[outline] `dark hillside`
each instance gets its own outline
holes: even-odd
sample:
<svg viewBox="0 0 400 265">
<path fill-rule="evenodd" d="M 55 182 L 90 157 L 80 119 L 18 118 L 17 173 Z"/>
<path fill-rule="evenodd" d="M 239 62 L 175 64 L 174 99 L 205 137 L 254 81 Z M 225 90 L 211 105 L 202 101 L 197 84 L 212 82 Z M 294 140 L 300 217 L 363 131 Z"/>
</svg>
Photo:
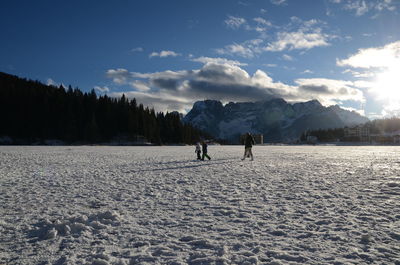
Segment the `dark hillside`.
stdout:
<svg viewBox="0 0 400 265">
<path fill-rule="evenodd" d="M 182 123 L 178 114 L 174 113 L 155 113 L 155 111 L 137 103 L 135 99 L 129 100 L 123 96 L 117 99 L 106 96 L 97 96 L 94 90 L 88 93 L 84 93 L 78 89 L 51 86 L 45 85 L 37 81 L 28 80 L 4 73 L 0 73 L 0 111 L 1 115 L 0 128 L 0 137 L 8 136 L 16 143 L 24 144 L 41 143 L 48 139 L 60 140 L 66 143 L 93 143 L 108 142 L 117 139 L 129 142 L 145 138 L 150 142 L 157 144 L 183 143 L 190 144 L 205 136 L 202 132 L 187 124 Z"/>
</svg>

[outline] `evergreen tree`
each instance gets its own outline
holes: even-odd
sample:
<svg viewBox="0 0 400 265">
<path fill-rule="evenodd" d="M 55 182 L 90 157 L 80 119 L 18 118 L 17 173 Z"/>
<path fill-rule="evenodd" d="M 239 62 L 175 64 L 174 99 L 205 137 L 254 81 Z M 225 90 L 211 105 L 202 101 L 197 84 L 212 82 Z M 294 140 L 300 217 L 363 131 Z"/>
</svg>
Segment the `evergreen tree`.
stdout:
<svg viewBox="0 0 400 265">
<path fill-rule="evenodd" d="M 185 143 L 192 144 L 202 136 L 206 135 L 188 124 L 183 125 L 177 113 L 156 113 L 154 110 L 137 103 L 136 99 L 128 100 L 124 95 L 119 99 L 111 98 L 106 95 L 98 97 L 93 89 L 85 94 L 77 88 L 73 89 L 70 85 L 66 90 L 62 85 L 58 87 L 45 85 L 37 81 L 23 79 L 0 72 L 0 111 L 3 115 L 0 121 L 0 136 L 8 136 L 14 138 L 17 144 L 39 142 L 48 139 L 58 139 L 70 143 L 88 143 L 107 142 L 122 136 L 129 140 L 133 140 L 140 136 L 144 136 L 149 141 L 156 144 Z"/>
</svg>

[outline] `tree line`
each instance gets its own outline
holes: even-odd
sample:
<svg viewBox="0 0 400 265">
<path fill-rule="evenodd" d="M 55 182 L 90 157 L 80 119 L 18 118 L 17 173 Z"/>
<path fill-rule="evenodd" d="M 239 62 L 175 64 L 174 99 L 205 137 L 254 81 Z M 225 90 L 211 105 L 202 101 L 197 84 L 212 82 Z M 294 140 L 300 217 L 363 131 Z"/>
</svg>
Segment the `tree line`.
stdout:
<svg viewBox="0 0 400 265">
<path fill-rule="evenodd" d="M 378 134 L 391 133 L 396 131 L 400 131 L 400 118 L 396 117 L 387 118 L 377 119 L 367 122 L 359 126 L 364 126 L 368 127 L 371 134 Z M 317 137 L 320 142 L 331 142 L 339 140 L 344 142 L 344 128 L 337 128 L 333 129 L 326 129 L 310 130 L 302 133 L 299 140 L 303 142 L 307 140 L 307 136 L 313 136 Z"/>
<path fill-rule="evenodd" d="M 152 109 L 137 103 L 136 99 L 127 99 L 124 94 L 121 98 L 113 98 L 106 95 L 98 97 L 94 90 L 87 93 L 70 86 L 66 88 L 46 85 L 38 81 L 28 80 L 4 73 L 0 73 L 0 112 L 2 118 L 0 122 L 0 137 L 8 136 L 20 143 L 27 144 L 41 142 L 48 139 L 57 139 L 69 144 L 80 143 L 105 143 L 115 141 L 122 141 L 131 142 L 144 138 L 149 142 L 156 144 L 177 144 L 181 143 L 192 144 L 200 139 L 210 137 L 203 132 L 187 124 L 182 123 L 178 112 L 156 112 Z"/>
</svg>

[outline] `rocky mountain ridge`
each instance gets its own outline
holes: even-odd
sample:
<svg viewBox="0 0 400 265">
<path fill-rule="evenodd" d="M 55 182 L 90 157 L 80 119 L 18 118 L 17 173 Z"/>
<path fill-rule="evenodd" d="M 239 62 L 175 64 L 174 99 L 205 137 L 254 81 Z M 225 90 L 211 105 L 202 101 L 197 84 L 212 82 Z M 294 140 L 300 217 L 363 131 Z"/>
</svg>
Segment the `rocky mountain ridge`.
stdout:
<svg viewBox="0 0 400 265">
<path fill-rule="evenodd" d="M 235 103 L 231 102 L 224 106 L 220 101 L 212 100 L 197 101 L 193 106 L 192 110 L 183 118 L 184 122 L 189 123 L 198 128 L 207 132 L 218 139 L 223 139 L 235 143 L 239 141 L 239 135 L 247 132 L 264 135 L 264 142 L 289 142 L 298 139 L 302 132 L 309 130 L 335 128 L 360 124 L 367 122 L 368 118 L 362 116 L 356 112 L 343 109 L 336 105 L 335 106 L 325 107 L 317 100 L 313 100 L 306 102 L 291 104 L 280 98 L 277 98 L 269 100 L 256 102 Z"/>
</svg>

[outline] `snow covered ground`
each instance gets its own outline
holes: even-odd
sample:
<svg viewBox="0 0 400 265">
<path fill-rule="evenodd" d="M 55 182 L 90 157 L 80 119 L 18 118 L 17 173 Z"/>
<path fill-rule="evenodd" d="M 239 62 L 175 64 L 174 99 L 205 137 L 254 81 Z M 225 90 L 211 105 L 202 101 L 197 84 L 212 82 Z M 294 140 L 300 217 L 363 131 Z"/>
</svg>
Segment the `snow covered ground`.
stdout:
<svg viewBox="0 0 400 265">
<path fill-rule="evenodd" d="M 210 161 L 196 161 L 193 147 L 13 147 L 0 146 L 0 264 L 273 264 L 400 264 L 400 147 L 254 146 L 255 161 L 240 161 L 244 148 L 240 146 L 209 146 Z"/>
</svg>

